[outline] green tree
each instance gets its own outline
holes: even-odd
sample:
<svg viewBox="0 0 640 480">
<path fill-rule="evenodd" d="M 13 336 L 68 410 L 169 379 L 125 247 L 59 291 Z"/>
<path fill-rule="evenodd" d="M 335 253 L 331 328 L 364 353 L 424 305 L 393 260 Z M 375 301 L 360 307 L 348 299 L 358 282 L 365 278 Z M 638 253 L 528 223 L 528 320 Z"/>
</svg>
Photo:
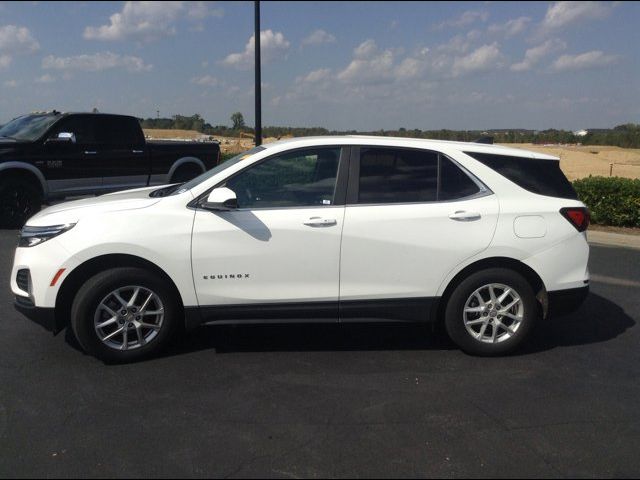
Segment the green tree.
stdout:
<svg viewBox="0 0 640 480">
<path fill-rule="evenodd" d="M 243 116 L 241 112 L 236 112 L 231 115 L 231 120 L 233 124 L 233 129 L 240 129 L 245 127 L 245 122 Z"/>
</svg>

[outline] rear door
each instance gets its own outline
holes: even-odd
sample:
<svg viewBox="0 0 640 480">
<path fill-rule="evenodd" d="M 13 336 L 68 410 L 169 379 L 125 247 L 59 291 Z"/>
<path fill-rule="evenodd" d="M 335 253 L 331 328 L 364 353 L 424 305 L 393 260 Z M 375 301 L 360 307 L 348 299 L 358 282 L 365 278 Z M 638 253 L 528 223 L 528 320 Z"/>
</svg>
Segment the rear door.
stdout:
<svg viewBox="0 0 640 480">
<path fill-rule="evenodd" d="M 105 191 L 112 191 L 146 186 L 150 172 L 150 161 L 142 131 L 137 120 L 133 117 L 110 115 L 99 115 L 98 120 L 98 130 L 97 134 L 98 144 L 95 153 L 103 167 L 102 174 L 102 186 Z"/>
<path fill-rule="evenodd" d="M 418 149 L 370 147 L 362 147 L 353 152 L 341 252 L 340 283 L 340 318 L 346 321 L 356 318 L 412 320 L 426 320 L 438 288 L 448 272 L 467 258 L 483 250 L 489 245 L 496 227 L 498 212 L 498 202 L 495 196 L 450 159 L 436 152 Z"/>
</svg>

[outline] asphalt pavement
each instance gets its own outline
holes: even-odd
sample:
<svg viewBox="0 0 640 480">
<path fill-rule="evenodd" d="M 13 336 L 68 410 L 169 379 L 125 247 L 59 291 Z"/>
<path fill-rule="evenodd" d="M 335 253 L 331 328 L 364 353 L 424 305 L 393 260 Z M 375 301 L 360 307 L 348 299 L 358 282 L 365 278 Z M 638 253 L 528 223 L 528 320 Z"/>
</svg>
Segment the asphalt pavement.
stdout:
<svg viewBox="0 0 640 480">
<path fill-rule="evenodd" d="M 593 279 L 590 297 L 577 313 L 538 325 L 530 342 L 515 355 L 499 358 L 475 358 L 458 351 L 444 335 L 416 325 L 330 325 L 203 327 L 177 342 L 164 357 L 131 365 L 109 366 L 81 353 L 64 334 L 54 337 L 13 310 L 9 274 L 17 233 L 0 230 L 0 477 L 515 477 L 640 477 L 640 282 L 640 250 L 592 246 L 590 264 Z"/>
</svg>

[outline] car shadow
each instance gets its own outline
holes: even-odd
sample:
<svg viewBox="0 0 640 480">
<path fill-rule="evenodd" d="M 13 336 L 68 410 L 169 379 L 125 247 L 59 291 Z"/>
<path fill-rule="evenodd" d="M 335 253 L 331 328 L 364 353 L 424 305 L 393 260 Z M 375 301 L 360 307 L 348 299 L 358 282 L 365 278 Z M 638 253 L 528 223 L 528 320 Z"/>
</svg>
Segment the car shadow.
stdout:
<svg viewBox="0 0 640 480">
<path fill-rule="evenodd" d="M 218 353 L 292 351 L 346 351 L 397 350 L 449 350 L 457 348 L 448 338 L 442 327 L 422 324 L 389 323 L 348 324 L 226 325 L 205 325 L 179 339 L 162 356 L 173 356 L 204 350 L 214 350 Z M 560 347 L 606 342 L 617 337 L 635 325 L 635 321 L 619 306 L 604 297 L 591 293 L 579 310 L 570 315 L 539 322 L 530 339 L 513 354 L 524 355 L 541 352 Z"/>
</svg>

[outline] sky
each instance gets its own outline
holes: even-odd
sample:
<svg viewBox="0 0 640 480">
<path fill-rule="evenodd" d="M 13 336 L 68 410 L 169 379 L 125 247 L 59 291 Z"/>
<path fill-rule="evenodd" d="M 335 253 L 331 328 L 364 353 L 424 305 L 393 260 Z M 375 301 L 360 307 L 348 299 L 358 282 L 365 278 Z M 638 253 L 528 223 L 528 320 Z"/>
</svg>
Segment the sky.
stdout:
<svg viewBox="0 0 640 480">
<path fill-rule="evenodd" d="M 640 2 L 262 2 L 261 7 L 262 83 L 262 125 L 321 127 L 338 130 L 421 129 L 560 128 L 564 129 L 605 128 L 628 122 L 640 123 Z M 24 2 L 0 2 L 0 124 L 33 110 L 89 111 L 95 107 L 100 111 L 147 117 L 199 114 L 213 125 L 231 125 L 230 114 L 240 110 L 249 126 L 254 124 L 254 45 L 253 2 Z"/>
</svg>

